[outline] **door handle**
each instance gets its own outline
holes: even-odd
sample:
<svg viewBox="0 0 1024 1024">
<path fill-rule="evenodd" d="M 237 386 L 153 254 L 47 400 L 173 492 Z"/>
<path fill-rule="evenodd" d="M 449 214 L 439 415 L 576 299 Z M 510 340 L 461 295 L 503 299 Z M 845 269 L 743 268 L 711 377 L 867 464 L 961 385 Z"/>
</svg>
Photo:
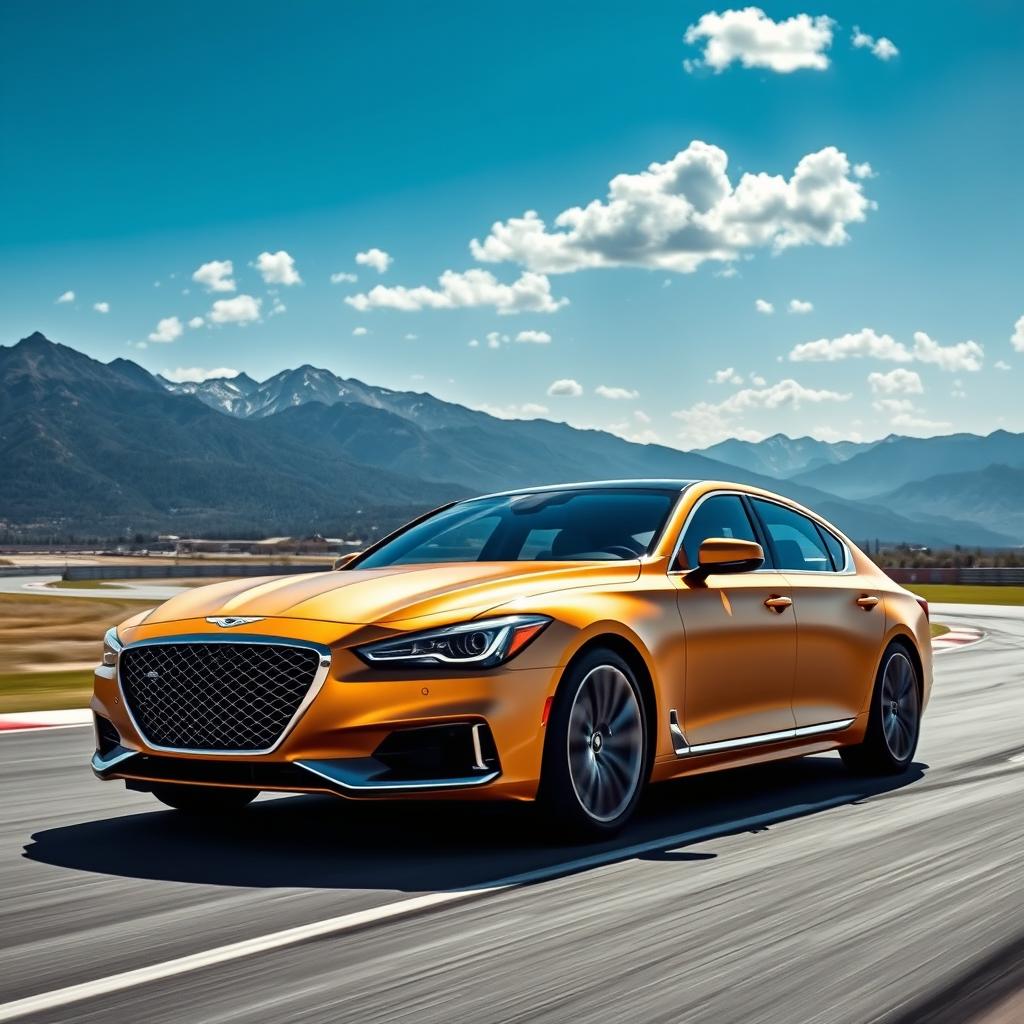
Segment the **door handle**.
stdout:
<svg viewBox="0 0 1024 1024">
<path fill-rule="evenodd" d="M 764 604 L 768 608 L 780 614 L 787 608 L 793 604 L 792 599 L 786 596 L 773 595 L 765 600 Z"/>
<path fill-rule="evenodd" d="M 875 607 L 879 602 L 879 597 L 872 595 L 863 595 L 856 599 L 856 604 L 866 611 L 868 611 Z"/>
</svg>

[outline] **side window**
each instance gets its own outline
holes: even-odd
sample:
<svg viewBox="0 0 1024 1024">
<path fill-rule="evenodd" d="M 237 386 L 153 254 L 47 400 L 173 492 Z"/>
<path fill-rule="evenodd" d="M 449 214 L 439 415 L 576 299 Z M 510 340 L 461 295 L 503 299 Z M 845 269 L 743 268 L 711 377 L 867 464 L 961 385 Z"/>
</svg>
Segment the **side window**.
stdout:
<svg viewBox="0 0 1024 1024">
<path fill-rule="evenodd" d="M 819 531 L 824 539 L 836 571 L 841 572 L 845 567 L 847 556 L 845 546 L 830 532 L 826 529 L 819 527 Z"/>
<path fill-rule="evenodd" d="M 785 570 L 820 571 L 827 572 L 833 571 L 831 558 L 816 524 L 805 516 L 774 503 L 755 498 L 751 501 L 774 547 L 778 568 Z"/>
<path fill-rule="evenodd" d="M 687 568 L 697 567 L 699 549 L 702 542 L 709 538 L 732 538 L 751 541 L 757 541 L 753 528 L 742 501 L 738 496 L 721 494 L 709 497 L 700 504 L 686 528 L 682 545 Z"/>
</svg>

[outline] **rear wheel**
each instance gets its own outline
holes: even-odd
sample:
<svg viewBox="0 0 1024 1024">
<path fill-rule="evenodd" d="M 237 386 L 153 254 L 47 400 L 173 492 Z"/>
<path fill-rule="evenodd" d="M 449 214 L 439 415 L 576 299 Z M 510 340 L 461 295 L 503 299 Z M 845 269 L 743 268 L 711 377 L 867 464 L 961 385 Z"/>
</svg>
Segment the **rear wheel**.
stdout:
<svg viewBox="0 0 1024 1024">
<path fill-rule="evenodd" d="M 211 816 L 229 814 L 239 811 L 249 804 L 259 795 L 259 791 L 239 788 L 165 784 L 161 784 L 153 787 L 153 795 L 163 803 L 184 813 L 195 816 Z"/>
<path fill-rule="evenodd" d="M 873 691 L 868 726 L 863 742 L 857 746 L 840 748 L 839 753 L 847 767 L 861 774 L 897 774 L 907 769 L 912 762 L 919 738 L 921 709 L 921 688 L 917 670 L 907 649 L 901 644 L 891 644 L 884 654 Z"/>
<path fill-rule="evenodd" d="M 558 828 L 575 835 L 603 835 L 615 832 L 630 819 L 641 796 L 646 777 L 648 743 L 643 696 L 632 669 L 616 652 L 597 648 L 572 666 L 559 687 L 549 720 L 539 799 Z"/>
</svg>

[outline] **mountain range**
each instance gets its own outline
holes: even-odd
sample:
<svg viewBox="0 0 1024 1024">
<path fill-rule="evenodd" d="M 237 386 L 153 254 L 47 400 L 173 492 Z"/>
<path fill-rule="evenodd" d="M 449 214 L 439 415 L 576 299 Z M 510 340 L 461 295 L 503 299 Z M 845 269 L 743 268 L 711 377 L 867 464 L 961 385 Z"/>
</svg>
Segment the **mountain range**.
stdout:
<svg viewBox="0 0 1024 1024">
<path fill-rule="evenodd" d="M 284 371 L 261 383 L 245 375 L 183 384 L 162 379 L 125 359 L 103 364 L 37 333 L 0 352 L 0 532 L 19 537 L 67 535 L 118 536 L 137 531 L 258 535 L 308 533 L 374 535 L 425 509 L 458 497 L 531 484 L 614 477 L 734 479 L 776 490 L 814 508 L 856 539 L 1007 547 L 1024 541 L 1024 526 L 1013 505 L 1024 488 L 1024 473 L 1000 475 L 992 466 L 1024 467 L 1024 434 L 920 439 L 892 437 L 872 445 L 775 436 L 759 443 L 728 441 L 699 453 L 627 441 L 613 434 L 545 420 L 506 420 L 422 393 L 393 391 L 310 366 Z M 999 480 L 998 497 L 987 503 L 980 473 Z M 909 443 L 901 476 L 898 469 L 904 442 Z M 944 453 L 949 446 L 961 453 L 954 462 Z"/>
</svg>

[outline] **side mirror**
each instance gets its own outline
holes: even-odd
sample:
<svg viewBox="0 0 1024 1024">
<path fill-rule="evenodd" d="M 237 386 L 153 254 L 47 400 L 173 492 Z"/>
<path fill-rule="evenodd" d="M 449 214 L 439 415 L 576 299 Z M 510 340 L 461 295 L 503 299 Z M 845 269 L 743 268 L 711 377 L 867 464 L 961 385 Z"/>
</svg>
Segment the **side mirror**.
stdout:
<svg viewBox="0 0 1024 1024">
<path fill-rule="evenodd" d="M 354 560 L 358 556 L 363 553 L 360 551 L 354 551 L 336 558 L 333 564 L 333 569 L 338 570 L 343 568 Z"/>
<path fill-rule="evenodd" d="M 758 569 L 764 564 L 764 552 L 760 545 L 751 541 L 727 538 L 708 538 L 702 542 L 698 555 L 698 566 L 687 574 L 686 579 L 693 582 L 703 582 L 709 575 L 745 573 Z"/>
</svg>

